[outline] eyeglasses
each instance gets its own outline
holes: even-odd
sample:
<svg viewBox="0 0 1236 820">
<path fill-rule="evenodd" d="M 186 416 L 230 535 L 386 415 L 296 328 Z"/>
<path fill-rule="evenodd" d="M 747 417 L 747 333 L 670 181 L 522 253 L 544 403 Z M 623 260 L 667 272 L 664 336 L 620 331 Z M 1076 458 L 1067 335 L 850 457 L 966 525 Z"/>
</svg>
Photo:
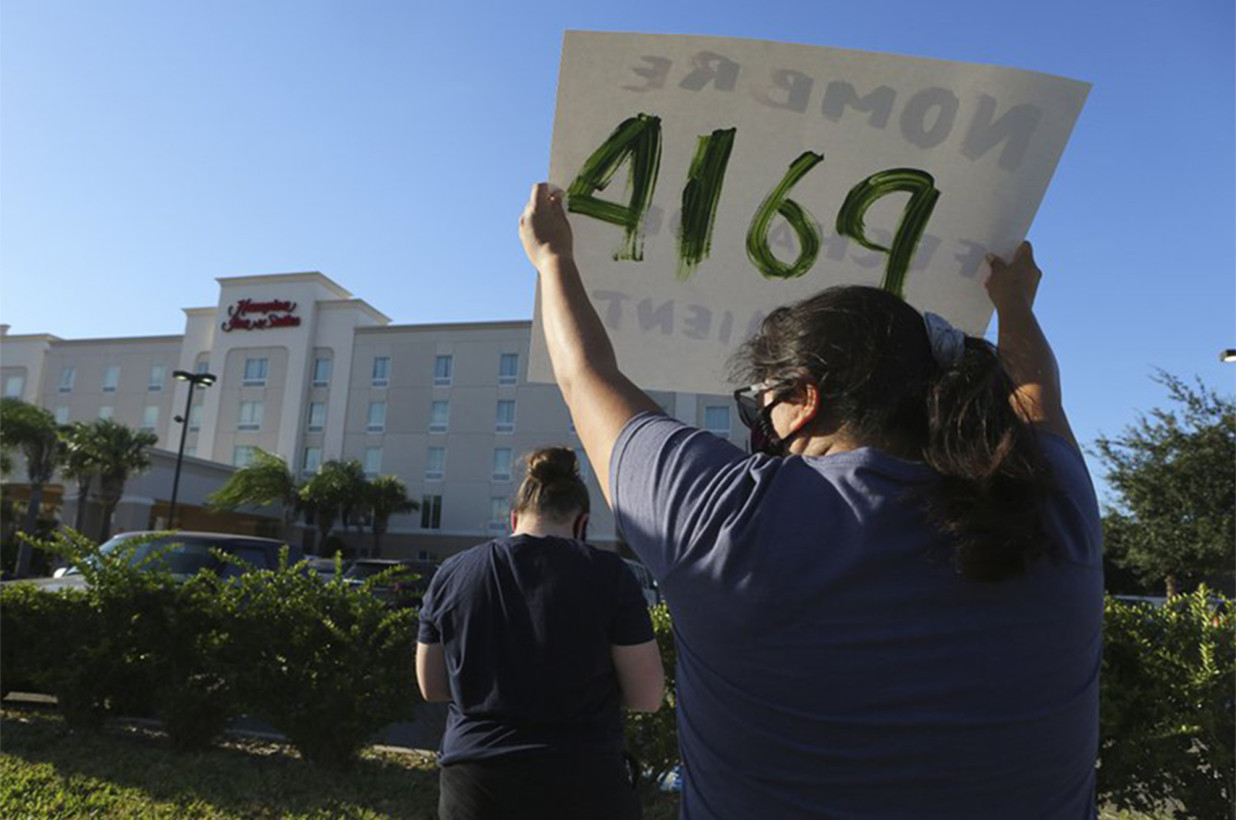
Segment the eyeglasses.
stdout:
<svg viewBox="0 0 1236 820">
<path fill-rule="evenodd" d="M 770 380 L 733 391 L 734 399 L 738 409 L 739 418 L 748 429 L 754 430 L 759 428 L 765 408 L 764 394 L 774 389 L 786 386 L 789 382 L 782 380 Z"/>
</svg>

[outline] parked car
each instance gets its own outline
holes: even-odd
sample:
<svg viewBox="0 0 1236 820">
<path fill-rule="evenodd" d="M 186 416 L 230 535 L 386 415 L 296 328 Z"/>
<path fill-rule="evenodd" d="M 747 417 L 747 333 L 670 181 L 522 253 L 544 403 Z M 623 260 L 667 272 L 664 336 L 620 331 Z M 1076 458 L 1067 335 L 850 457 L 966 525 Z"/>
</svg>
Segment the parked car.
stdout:
<svg viewBox="0 0 1236 820">
<path fill-rule="evenodd" d="M 183 580 L 205 569 L 213 570 L 226 578 L 244 573 L 244 568 L 216 557 L 214 549 L 234 556 L 255 569 L 274 569 L 278 566 L 280 550 L 289 545 L 279 540 L 232 534 L 196 532 L 151 532 L 135 531 L 117 535 L 101 546 L 101 553 L 112 553 L 134 539 L 157 536 L 134 547 L 130 560 L 139 564 L 162 550 L 160 556 L 144 566 L 152 569 L 159 568 L 169 571 L 175 578 Z M 86 587 L 87 580 L 78 567 L 68 567 L 58 571 L 55 577 L 16 582 L 29 583 L 49 591 Z M 302 557 L 299 548 L 289 547 L 289 563 L 294 563 Z"/>
<path fill-rule="evenodd" d="M 430 582 L 438 567 L 436 563 L 409 559 L 366 559 L 356 559 L 342 576 L 347 583 L 357 586 L 364 584 L 366 580 L 393 567 L 399 568 L 389 582 L 372 587 L 374 595 L 391 607 L 419 607 Z"/>
<path fill-rule="evenodd" d="M 623 561 L 635 576 L 648 605 L 654 606 L 660 603 L 662 599 L 656 582 L 648 568 L 638 561 L 623 558 Z"/>
<path fill-rule="evenodd" d="M 319 579 L 325 583 L 334 580 L 336 573 L 336 558 L 305 555 L 308 562 L 308 569 L 318 575 Z M 346 572 L 351 566 L 354 561 L 347 559 L 340 559 L 340 575 Z"/>
</svg>

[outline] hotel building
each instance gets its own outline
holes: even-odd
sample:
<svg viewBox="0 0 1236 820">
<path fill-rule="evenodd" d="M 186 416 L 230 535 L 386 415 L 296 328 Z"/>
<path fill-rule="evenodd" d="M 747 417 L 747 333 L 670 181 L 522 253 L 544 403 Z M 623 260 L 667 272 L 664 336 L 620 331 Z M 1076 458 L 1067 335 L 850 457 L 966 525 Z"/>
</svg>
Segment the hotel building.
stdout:
<svg viewBox="0 0 1236 820">
<path fill-rule="evenodd" d="M 172 377 L 173 371 L 210 372 L 219 378 L 212 387 L 196 389 L 187 416 L 186 442 L 177 516 L 184 528 L 279 534 L 281 510 L 256 508 L 232 516 L 207 513 L 206 496 L 251 459 L 256 447 L 279 455 L 304 479 L 328 459 L 356 458 L 369 476 L 397 475 L 421 506 L 417 512 L 393 517 L 382 547 L 383 556 L 439 559 L 508 530 L 508 502 L 519 480 L 519 455 L 545 445 L 565 445 L 577 450 L 595 503 L 588 538 L 601 546 L 619 539 L 557 386 L 526 381 L 531 321 L 399 325 L 319 272 L 221 278 L 217 306 L 186 309 L 182 335 L 69 340 L 46 334 L 10 334 L 0 325 L 0 385 L 4 393 L 48 408 L 62 424 L 105 417 L 158 435 L 153 470 L 130 481 L 113 523 L 113 532 L 164 527 L 189 385 Z M 668 414 L 738 442 L 745 437 L 728 396 L 652 393 Z M 72 481 L 50 489 L 49 498 L 62 500 L 61 520 L 73 522 L 78 501 Z M 372 535 L 334 530 L 362 555 L 370 547 Z M 301 541 L 312 552 L 313 528 L 299 524 Z M 88 521 L 98 519 L 97 503 L 87 500 Z"/>
</svg>

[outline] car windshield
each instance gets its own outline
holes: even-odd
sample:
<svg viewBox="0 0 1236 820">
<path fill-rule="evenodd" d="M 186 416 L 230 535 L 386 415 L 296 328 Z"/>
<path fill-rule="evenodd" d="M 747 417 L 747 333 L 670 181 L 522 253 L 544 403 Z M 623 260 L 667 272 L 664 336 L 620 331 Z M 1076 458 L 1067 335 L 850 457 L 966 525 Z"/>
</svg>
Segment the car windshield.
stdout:
<svg viewBox="0 0 1236 820">
<path fill-rule="evenodd" d="M 251 554 L 252 548 L 246 550 L 243 545 L 230 545 L 226 547 L 217 540 L 170 536 L 144 541 L 131 548 L 130 565 L 143 565 L 149 569 L 159 568 L 178 576 L 190 576 L 206 568 L 219 568 L 220 561 L 212 554 L 212 549 L 222 549 L 228 552 L 239 553 L 238 557 L 253 564 L 256 556 Z M 129 548 L 126 543 L 141 536 L 125 535 L 112 538 L 100 548 L 100 552 L 110 555 Z M 65 574 L 76 574 L 81 571 L 75 566 Z M 235 570 L 224 569 L 224 575 L 236 574 Z M 158 558 L 150 560 L 152 556 L 160 553 Z M 256 565 L 260 566 L 263 562 L 258 560 Z"/>
</svg>

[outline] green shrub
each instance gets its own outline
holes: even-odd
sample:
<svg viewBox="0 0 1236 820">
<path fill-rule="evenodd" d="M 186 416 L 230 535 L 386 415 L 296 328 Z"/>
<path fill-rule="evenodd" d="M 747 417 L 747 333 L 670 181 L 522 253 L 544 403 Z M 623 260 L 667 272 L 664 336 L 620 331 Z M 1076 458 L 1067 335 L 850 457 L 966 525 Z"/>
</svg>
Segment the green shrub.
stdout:
<svg viewBox="0 0 1236 820">
<path fill-rule="evenodd" d="M 676 726 L 676 699 L 675 680 L 676 656 L 671 617 L 665 604 L 660 604 L 650 609 L 655 635 L 660 651 L 666 678 L 666 699 L 657 713 L 627 712 L 625 727 L 627 747 L 640 763 L 645 777 L 645 787 L 655 788 L 658 781 L 678 764 L 679 754 Z"/>
<path fill-rule="evenodd" d="M 304 564 L 245 575 L 238 584 L 243 603 L 239 610 L 233 661 L 246 707 L 287 736 L 308 761 L 334 768 L 349 768 L 378 731 L 393 722 L 411 719 L 418 697 L 414 669 L 415 613 L 387 609 L 371 593 L 370 586 L 383 582 L 386 574 L 377 575 L 358 590 L 337 578 L 325 584 L 304 570 Z"/>
<path fill-rule="evenodd" d="M 1236 793 L 1236 754 L 1234 750 L 1236 657 L 1233 647 L 1235 619 L 1229 601 L 1212 599 L 1204 586 L 1192 594 L 1171 599 L 1164 607 L 1106 601 L 1105 642 L 1102 676 L 1100 768 L 1098 774 L 1100 800 L 1117 808 L 1153 813 L 1170 800 L 1178 818 L 1206 818 L 1230 816 Z"/>
<path fill-rule="evenodd" d="M 177 749 L 205 747 L 242 710 L 266 719 L 291 740 L 308 760 L 333 767 L 350 767 L 360 749 L 385 725 L 411 717 L 416 704 L 414 661 L 415 613 L 388 611 L 374 596 L 370 587 L 385 580 L 380 574 L 359 590 L 341 582 L 325 585 L 301 565 L 288 566 L 286 552 L 277 571 L 260 571 L 225 580 L 207 571 L 181 581 L 157 567 L 158 553 L 137 565 L 130 558 L 143 539 L 132 539 L 112 553 L 102 554 L 94 544 L 70 531 L 43 545 L 80 568 L 89 585 L 83 589 L 49 593 L 26 584 L 7 585 L 0 594 L 0 616 L 4 623 L 0 676 L 7 690 L 19 687 L 56 695 L 67 721 L 78 727 L 96 727 L 109 715 L 158 715 Z"/>
</svg>

